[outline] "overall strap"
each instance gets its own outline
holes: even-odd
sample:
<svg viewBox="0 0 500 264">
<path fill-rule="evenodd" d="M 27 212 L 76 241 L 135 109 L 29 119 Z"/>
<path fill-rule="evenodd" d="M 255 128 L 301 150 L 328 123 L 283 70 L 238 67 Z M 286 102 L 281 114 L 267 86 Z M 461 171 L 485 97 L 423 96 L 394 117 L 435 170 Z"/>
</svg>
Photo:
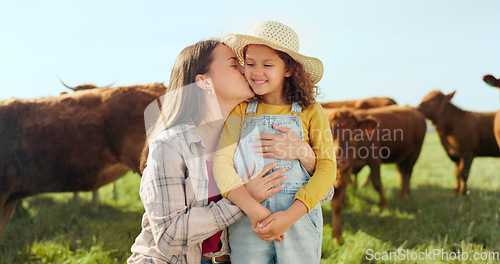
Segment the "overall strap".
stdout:
<svg viewBox="0 0 500 264">
<path fill-rule="evenodd" d="M 254 101 L 250 103 L 249 104 L 247 108 L 246 112 L 247 116 L 249 114 L 256 114 L 258 102 L 257 100 L 255 101 Z"/>
<path fill-rule="evenodd" d="M 302 107 L 297 103 L 299 102 L 294 102 L 293 101 L 292 106 L 291 112 L 294 113 L 298 113 L 298 114 L 302 113 Z"/>
</svg>

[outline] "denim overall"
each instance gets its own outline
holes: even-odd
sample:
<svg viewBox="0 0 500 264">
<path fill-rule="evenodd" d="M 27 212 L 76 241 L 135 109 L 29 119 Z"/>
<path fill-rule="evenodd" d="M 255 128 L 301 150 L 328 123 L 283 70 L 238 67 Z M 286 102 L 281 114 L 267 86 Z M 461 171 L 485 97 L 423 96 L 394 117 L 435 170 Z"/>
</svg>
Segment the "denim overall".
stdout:
<svg viewBox="0 0 500 264">
<path fill-rule="evenodd" d="M 250 221 L 247 216 L 228 227 L 231 260 L 232 264 L 273 263 L 319 263 L 321 256 L 322 233 L 323 221 L 320 204 L 303 216 L 285 232 L 285 237 L 282 242 L 267 242 L 260 239 L 252 230 Z M 240 177 L 244 176 L 252 162 L 255 162 L 255 173 L 266 165 L 277 161 L 277 166 L 268 172 L 268 174 L 283 167 L 287 169 L 285 173 L 288 177 L 284 183 L 284 189 L 260 203 L 273 212 L 284 211 L 294 203 L 294 197 L 299 188 L 306 184 L 310 177 L 308 173 L 298 160 L 291 160 L 263 158 L 253 151 L 252 143 L 257 142 L 254 137 L 259 134 L 281 134 L 271 126 L 279 125 L 293 129 L 298 136 L 303 139 L 302 123 L 299 114 L 303 110 L 297 102 L 292 103 L 291 115 L 265 115 L 255 116 L 257 110 L 258 102 L 253 102 L 248 105 L 246 112 L 247 117 L 244 123 L 240 140 L 234 158 L 235 169 Z"/>
</svg>

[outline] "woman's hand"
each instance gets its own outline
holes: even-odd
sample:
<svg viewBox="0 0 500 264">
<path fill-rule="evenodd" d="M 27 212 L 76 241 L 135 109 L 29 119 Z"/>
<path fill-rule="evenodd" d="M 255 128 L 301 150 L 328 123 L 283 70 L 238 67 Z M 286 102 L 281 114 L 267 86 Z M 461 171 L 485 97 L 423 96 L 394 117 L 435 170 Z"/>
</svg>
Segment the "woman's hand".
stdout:
<svg viewBox="0 0 500 264">
<path fill-rule="evenodd" d="M 286 171 L 286 168 L 282 168 L 279 170 L 273 172 L 265 177 L 264 176 L 266 173 L 277 165 L 277 163 L 272 163 L 267 165 L 260 171 L 254 174 L 253 173 L 255 166 L 253 162 L 247 172 L 245 177 L 243 177 L 243 181 L 247 190 L 250 194 L 256 201 L 260 203 L 272 195 L 280 191 L 284 188 L 284 185 L 275 186 L 286 180 L 287 175 L 279 176 Z"/>
<path fill-rule="evenodd" d="M 278 125 L 273 125 L 273 128 L 283 133 L 280 134 L 262 134 L 255 136 L 255 139 L 261 140 L 252 144 L 255 152 L 260 153 L 260 156 L 265 158 L 286 159 L 299 159 L 301 163 L 311 176 L 314 171 L 316 163 L 316 156 L 311 146 L 300 138 L 298 136 L 292 129 Z"/>
</svg>

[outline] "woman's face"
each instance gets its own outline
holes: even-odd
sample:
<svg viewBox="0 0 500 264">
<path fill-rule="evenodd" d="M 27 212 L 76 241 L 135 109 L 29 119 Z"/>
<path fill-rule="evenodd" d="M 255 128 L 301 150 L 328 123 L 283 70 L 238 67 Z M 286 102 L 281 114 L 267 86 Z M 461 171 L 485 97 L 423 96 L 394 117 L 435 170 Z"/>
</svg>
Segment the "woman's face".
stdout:
<svg viewBox="0 0 500 264">
<path fill-rule="evenodd" d="M 238 62 L 238 60 L 234 52 L 226 46 L 222 44 L 218 44 L 212 52 L 213 59 L 206 77 L 211 78 L 215 92 L 220 103 L 224 101 L 238 101 L 238 103 L 244 100 L 254 96 L 254 94 L 243 74 L 243 68 Z"/>
</svg>

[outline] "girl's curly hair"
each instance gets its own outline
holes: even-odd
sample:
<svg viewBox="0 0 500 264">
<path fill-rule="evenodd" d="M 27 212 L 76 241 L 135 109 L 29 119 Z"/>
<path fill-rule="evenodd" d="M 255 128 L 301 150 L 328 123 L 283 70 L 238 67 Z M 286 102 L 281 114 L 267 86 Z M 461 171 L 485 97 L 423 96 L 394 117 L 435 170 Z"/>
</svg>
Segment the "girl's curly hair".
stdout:
<svg viewBox="0 0 500 264">
<path fill-rule="evenodd" d="M 291 56 L 284 52 L 278 50 L 274 50 L 278 55 L 285 63 L 286 69 L 292 73 L 290 77 L 286 77 L 284 84 L 284 89 L 286 97 L 288 103 L 298 102 L 300 106 L 306 108 L 310 106 L 316 102 L 316 97 L 319 93 L 319 87 L 315 85 L 301 64 L 292 58 Z M 255 99 L 261 100 L 261 96 L 255 95 Z M 243 54 L 246 54 L 247 45 L 244 50 Z"/>
</svg>

